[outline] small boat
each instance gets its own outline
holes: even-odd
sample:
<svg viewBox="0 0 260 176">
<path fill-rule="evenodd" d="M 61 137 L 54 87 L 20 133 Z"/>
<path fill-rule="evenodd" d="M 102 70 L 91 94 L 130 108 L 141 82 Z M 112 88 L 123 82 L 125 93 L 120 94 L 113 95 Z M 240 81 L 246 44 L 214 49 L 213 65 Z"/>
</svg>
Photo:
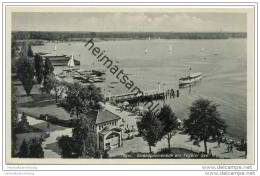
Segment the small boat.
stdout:
<svg viewBox="0 0 260 176">
<path fill-rule="evenodd" d="M 80 68 L 66 68 L 62 70 L 65 72 L 69 72 L 76 71 Z"/>
<path fill-rule="evenodd" d="M 105 74 L 105 70 L 92 70 L 92 74 L 97 76 L 101 76 Z"/>
<path fill-rule="evenodd" d="M 88 81 L 92 83 L 104 82 L 104 79 L 92 78 L 91 77 Z"/>
<path fill-rule="evenodd" d="M 65 78 L 67 76 L 63 74 L 59 74 L 58 77 L 63 78 Z"/>
<path fill-rule="evenodd" d="M 110 84 L 118 84 L 120 82 L 113 81 L 115 82 L 110 82 Z"/>
<path fill-rule="evenodd" d="M 200 72 L 196 73 L 189 74 L 189 76 L 183 77 L 179 79 L 179 87 L 182 87 L 186 85 L 190 85 L 202 79 L 202 73 Z"/>
</svg>

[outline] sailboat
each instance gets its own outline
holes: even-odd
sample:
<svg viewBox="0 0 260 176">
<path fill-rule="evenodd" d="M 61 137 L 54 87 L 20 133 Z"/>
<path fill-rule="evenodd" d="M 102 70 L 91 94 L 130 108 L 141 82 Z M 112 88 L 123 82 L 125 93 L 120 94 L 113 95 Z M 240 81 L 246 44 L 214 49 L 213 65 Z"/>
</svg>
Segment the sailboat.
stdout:
<svg viewBox="0 0 260 176">
<path fill-rule="evenodd" d="M 69 66 L 70 70 L 74 67 L 75 67 L 74 58 L 73 52 L 71 58 L 68 63 L 68 68 Z"/>
<path fill-rule="evenodd" d="M 201 48 L 201 54 L 204 59 L 206 59 L 205 54 L 204 50 L 205 52 L 205 48 Z"/>
<path fill-rule="evenodd" d="M 172 45 L 169 45 L 169 52 L 171 56 L 172 54 Z"/>
<path fill-rule="evenodd" d="M 56 57 L 57 55 L 57 51 L 56 53 L 57 49 L 57 46 L 55 44 L 54 49 Z"/>
<path fill-rule="evenodd" d="M 146 47 L 145 51 L 145 55 L 149 54 L 148 53 L 148 49 Z"/>
</svg>

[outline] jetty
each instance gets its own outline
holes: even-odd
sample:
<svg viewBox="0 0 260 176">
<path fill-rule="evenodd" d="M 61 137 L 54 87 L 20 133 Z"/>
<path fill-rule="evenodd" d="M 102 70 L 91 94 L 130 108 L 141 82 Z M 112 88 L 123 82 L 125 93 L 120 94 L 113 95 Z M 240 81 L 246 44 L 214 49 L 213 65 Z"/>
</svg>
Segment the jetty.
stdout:
<svg viewBox="0 0 260 176">
<path fill-rule="evenodd" d="M 40 54 L 43 58 L 44 59 L 48 58 L 51 62 L 53 66 L 67 66 L 69 61 L 71 60 L 71 57 L 66 55 L 59 55 L 51 54 L 47 54 L 43 53 L 45 54 Z M 80 65 L 80 61 L 73 58 L 74 60 L 74 64 L 76 65 Z"/>
<path fill-rule="evenodd" d="M 126 101 L 130 103 L 144 102 L 156 100 L 165 100 L 168 98 L 178 98 L 180 95 L 179 90 L 175 90 L 171 89 L 170 91 L 169 89 L 165 91 L 152 90 L 144 91 L 142 95 L 141 94 L 133 93 L 126 93 L 114 95 L 106 95 L 105 98 L 106 101 L 113 101 L 119 103 L 121 103 Z"/>
</svg>

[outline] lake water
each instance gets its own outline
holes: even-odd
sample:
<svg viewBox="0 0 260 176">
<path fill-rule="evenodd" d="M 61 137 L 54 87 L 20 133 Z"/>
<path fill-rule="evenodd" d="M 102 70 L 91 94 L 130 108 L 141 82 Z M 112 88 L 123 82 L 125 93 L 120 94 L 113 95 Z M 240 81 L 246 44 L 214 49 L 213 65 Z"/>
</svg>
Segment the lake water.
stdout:
<svg viewBox="0 0 260 176">
<path fill-rule="evenodd" d="M 207 40 L 164 40 L 137 40 L 115 41 L 105 41 L 94 43 L 103 50 L 106 50 L 106 55 L 110 57 L 113 62 L 118 61 L 119 68 L 124 69 L 124 73 L 128 73 L 131 80 L 142 90 L 157 89 L 159 81 L 165 84 L 164 89 L 178 89 L 178 79 L 188 74 L 189 67 L 191 67 L 193 72 L 202 72 L 204 77 L 201 82 L 190 89 L 180 89 L 180 97 L 166 101 L 166 103 L 171 105 L 176 114 L 180 119 L 184 119 L 188 117 L 189 113 L 188 107 L 190 107 L 193 101 L 200 97 L 207 98 L 219 105 L 218 109 L 228 126 L 227 132 L 234 137 L 246 137 L 246 119 L 247 113 L 246 94 L 247 78 L 246 71 L 247 57 L 246 48 L 246 39 Z M 47 43 L 42 46 L 33 46 L 33 52 L 43 52 L 54 53 L 53 49 L 56 44 L 57 47 L 56 54 L 63 54 L 70 55 L 74 52 L 74 58 L 80 60 L 81 64 L 80 68 L 104 68 L 96 59 L 82 42 L 73 42 L 69 43 Z M 108 71 L 106 75 L 107 79 L 104 84 L 100 84 L 106 93 L 109 89 L 112 94 L 125 93 L 129 91 L 121 83 L 111 85 L 111 81 L 119 81 Z M 146 56 L 145 53 L 146 48 L 148 52 Z M 62 70 L 57 67 L 56 71 Z M 172 54 L 170 51 L 172 47 Z"/>
</svg>

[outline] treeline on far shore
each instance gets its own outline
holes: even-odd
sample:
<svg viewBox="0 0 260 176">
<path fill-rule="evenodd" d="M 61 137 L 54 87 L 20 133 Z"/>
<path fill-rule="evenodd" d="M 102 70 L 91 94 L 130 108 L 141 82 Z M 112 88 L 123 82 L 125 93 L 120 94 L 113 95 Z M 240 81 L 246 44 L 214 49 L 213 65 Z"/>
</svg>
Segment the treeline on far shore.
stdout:
<svg viewBox="0 0 260 176">
<path fill-rule="evenodd" d="M 246 38 L 248 33 L 244 32 L 189 32 L 134 32 L 50 32 L 28 31 L 14 31 L 13 33 L 12 31 L 12 36 L 17 40 L 29 40 L 31 39 L 50 40 L 68 41 L 75 40 L 84 40 L 87 38 L 98 38 L 102 40 L 116 39 L 120 40 L 121 39 L 177 39 L 218 39 L 241 38 Z"/>
</svg>

